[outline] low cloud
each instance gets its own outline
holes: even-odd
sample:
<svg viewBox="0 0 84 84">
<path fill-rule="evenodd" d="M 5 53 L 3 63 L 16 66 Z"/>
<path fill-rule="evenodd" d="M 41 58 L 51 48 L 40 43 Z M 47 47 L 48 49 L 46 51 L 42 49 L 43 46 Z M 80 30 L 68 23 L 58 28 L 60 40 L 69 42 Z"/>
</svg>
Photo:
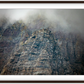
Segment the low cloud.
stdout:
<svg viewBox="0 0 84 84">
<path fill-rule="evenodd" d="M 82 37 L 83 36 L 84 36 L 83 32 L 84 30 L 84 10 L 82 9 L 60 9 L 52 10 L 54 9 L 49 10 L 45 9 L 45 10 L 40 9 L 42 10 L 31 9 L 33 10 L 29 9 L 24 9 L 26 10 L 22 9 L 13 9 L 11 10 L 0 10 L 0 18 L 1 18 L 5 16 L 5 17 L 9 18 L 8 21 L 9 22 L 11 23 L 18 20 L 22 20 L 21 19 L 27 24 L 32 20 L 32 21 L 34 20 L 37 18 L 38 20 L 38 15 L 40 15 L 41 19 L 45 19 L 44 20 L 43 24 L 41 21 L 41 24 L 39 24 L 38 28 L 42 27 L 41 26 L 40 25 L 45 24 L 43 25 L 42 28 L 44 25 L 47 27 L 51 27 L 50 26 L 52 27 L 52 31 L 56 31 L 61 29 L 61 30 L 65 31 L 72 32 L 80 33 Z M 31 21 L 31 26 L 32 24 L 32 23 Z M 32 28 L 34 29 L 35 27 Z M 33 25 L 34 26 L 36 25 Z"/>
</svg>

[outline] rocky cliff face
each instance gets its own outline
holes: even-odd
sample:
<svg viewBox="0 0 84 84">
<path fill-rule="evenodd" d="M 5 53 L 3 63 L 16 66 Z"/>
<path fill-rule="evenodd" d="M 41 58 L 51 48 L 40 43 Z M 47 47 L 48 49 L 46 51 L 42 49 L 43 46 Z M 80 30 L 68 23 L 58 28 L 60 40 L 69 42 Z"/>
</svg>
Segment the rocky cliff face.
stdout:
<svg viewBox="0 0 84 84">
<path fill-rule="evenodd" d="M 27 40 L 25 39 L 29 37 L 29 35 L 28 30 L 25 24 L 21 22 L 21 23 L 17 21 L 18 22 L 13 23 L 15 24 L 8 25 L 6 29 L 5 30 L 2 26 L 1 29 L 2 27 L 3 31 L 0 31 L 1 32 L 3 33 L 0 33 L 0 72 L 1 72 L 4 66 L 4 64 L 5 66 L 7 62 L 8 62 L 10 58 L 10 55 L 13 48 L 14 50 L 15 45 L 19 43 L 19 42 L 23 40 L 23 41 Z"/>
<path fill-rule="evenodd" d="M 29 37 L 31 38 L 28 38 L 22 45 L 22 42 L 20 42 L 15 48 L 13 52 L 12 50 L 11 57 L 11 58 L 9 62 L 4 68 L 4 71 L 3 69 L 2 74 L 26 74 L 24 75 L 28 74 L 26 75 L 35 74 L 52 74 L 52 61 L 54 53 L 54 48 L 55 44 L 53 35 L 51 33 L 48 29 L 43 29 L 38 31 L 37 31 L 32 34 L 33 35 Z"/>
<path fill-rule="evenodd" d="M 23 39 L 19 41 L 19 42 L 15 44 L 15 46 L 11 52 L 9 58 L 8 62 L 5 65 L 1 73 L 1 74 L 8 75 L 65 75 L 70 74 L 68 75 L 82 74 L 83 76 L 84 72 L 84 51 L 83 53 L 84 47 L 84 43 L 80 37 L 72 33 L 66 34 L 62 33 L 64 32 L 60 32 L 50 33 L 52 32 L 48 29 L 40 29 L 40 30 L 33 32 L 31 36 L 29 37 L 27 37 L 26 36 L 27 34 L 28 33 L 24 33 L 22 37 L 23 37 Z M 26 37 L 26 39 L 24 38 Z"/>
<path fill-rule="evenodd" d="M 55 49 L 55 53 L 57 54 L 53 55 L 56 57 L 56 61 L 55 59 L 57 66 L 57 68 L 55 67 L 56 68 L 54 74 L 58 74 L 65 75 L 67 74 L 72 75 L 78 75 L 82 74 L 80 75 L 84 74 L 84 64 L 83 66 L 84 60 L 83 61 L 84 57 L 84 42 L 80 37 L 78 34 L 70 33 L 65 34 L 65 33 L 58 31 L 60 32 L 56 32 L 54 36 L 55 36 L 55 40 L 57 43 L 57 44 L 59 47 Z"/>
</svg>

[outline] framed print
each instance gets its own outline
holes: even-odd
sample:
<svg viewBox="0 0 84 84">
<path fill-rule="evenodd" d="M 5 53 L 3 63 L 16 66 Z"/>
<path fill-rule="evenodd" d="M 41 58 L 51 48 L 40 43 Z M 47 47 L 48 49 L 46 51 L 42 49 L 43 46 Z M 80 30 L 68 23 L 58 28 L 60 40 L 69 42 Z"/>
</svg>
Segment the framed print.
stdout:
<svg viewBox="0 0 84 84">
<path fill-rule="evenodd" d="M 84 33 L 84 1 L 0 1 L 0 83 L 84 83 Z"/>
</svg>

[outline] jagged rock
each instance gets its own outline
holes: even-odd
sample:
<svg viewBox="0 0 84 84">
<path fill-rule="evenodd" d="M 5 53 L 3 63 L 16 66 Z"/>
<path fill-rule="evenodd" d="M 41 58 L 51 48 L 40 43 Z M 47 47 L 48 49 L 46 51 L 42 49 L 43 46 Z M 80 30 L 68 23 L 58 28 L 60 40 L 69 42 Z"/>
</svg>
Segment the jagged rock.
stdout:
<svg viewBox="0 0 84 84">
<path fill-rule="evenodd" d="M 16 74 L 16 70 L 17 72 L 17 74 L 26 74 L 24 75 L 29 74 L 48 74 L 46 75 L 52 74 L 51 62 L 53 58 L 53 52 L 55 41 L 54 43 L 54 38 L 50 31 L 48 29 L 44 29 L 34 32 L 30 38 L 24 42 L 24 44 L 19 46 L 12 54 L 12 57 L 14 58 L 10 59 L 10 61 L 4 68 L 5 70 L 5 68 L 7 69 L 3 72 L 2 70 L 2 74 Z M 17 70 L 18 68 L 18 72 Z"/>
<path fill-rule="evenodd" d="M 22 22 L 17 22 L 19 21 L 15 22 L 14 24 L 9 24 L 5 30 L 4 30 L 2 27 L 3 31 L 1 34 L 3 35 L 0 35 L 0 59 L 1 57 L 0 62 L 0 72 L 1 72 L 4 66 L 4 64 L 5 66 L 10 57 L 11 51 L 14 49 L 15 45 L 19 44 L 22 40 L 22 42 L 25 41 L 28 37 L 29 39 L 29 34 L 30 34 L 28 30 L 26 25 Z"/>
<path fill-rule="evenodd" d="M 55 66 L 55 70 L 54 74 L 64 75 L 69 74 L 70 75 L 74 75 L 78 74 L 79 75 L 83 75 L 84 73 L 84 67 L 82 63 L 84 63 L 82 59 L 84 59 L 84 53 L 83 55 L 84 51 L 83 52 L 84 48 L 84 42 L 80 42 L 84 40 L 80 39 L 81 38 L 76 35 L 78 34 L 68 33 L 70 34 L 65 34 L 62 32 L 56 32 L 55 35 L 56 33 L 55 37 L 57 40 L 56 39 L 57 44 L 59 47 L 58 46 L 59 49 L 56 48 L 55 54 L 56 53 L 57 53 L 56 56 L 56 60 L 55 60 L 57 64 L 57 69 Z M 59 52 L 57 52 L 58 49 Z M 58 70 L 58 73 L 57 72 Z"/>
<path fill-rule="evenodd" d="M 81 38 L 76 35 L 72 33 L 68 34 L 64 34 L 63 32 L 58 32 L 60 31 L 55 32 L 55 34 L 51 33 L 52 32 L 48 29 L 43 29 L 36 31 L 32 33 L 32 34 L 28 39 L 28 37 L 25 39 L 26 36 L 28 36 L 27 33 L 24 35 L 23 36 L 23 40 L 20 40 L 15 46 L 10 54 L 10 59 L 6 65 L 4 67 L 1 73 L 1 74 L 10 75 L 83 75 L 84 73 L 84 51 L 83 53 L 84 47 L 84 41 L 83 43 Z"/>
<path fill-rule="evenodd" d="M 4 41 L 16 43 L 20 42 L 25 36 L 25 38 L 30 36 L 28 35 L 30 34 L 28 30 L 26 25 L 22 22 L 21 23 L 18 21 L 13 24 L 8 26 L 7 27 L 4 31 L 2 35 L 2 40 Z"/>
</svg>

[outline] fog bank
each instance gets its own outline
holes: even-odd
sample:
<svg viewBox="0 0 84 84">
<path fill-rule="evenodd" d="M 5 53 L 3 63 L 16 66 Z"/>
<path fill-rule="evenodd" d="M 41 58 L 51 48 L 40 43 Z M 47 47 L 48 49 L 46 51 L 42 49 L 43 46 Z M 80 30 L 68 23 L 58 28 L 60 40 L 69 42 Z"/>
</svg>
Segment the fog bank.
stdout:
<svg viewBox="0 0 84 84">
<path fill-rule="evenodd" d="M 1 18 L 5 18 L 3 17 L 7 18 L 8 21 L 6 22 L 13 23 L 15 21 L 20 20 L 24 20 L 22 21 L 26 23 L 24 24 L 28 24 L 27 25 L 31 23 L 32 27 L 31 27 L 34 31 L 34 28 L 39 27 L 36 29 L 44 28 L 50 27 L 53 32 L 54 30 L 54 32 L 58 30 L 66 31 L 69 32 L 73 32 L 80 33 L 82 37 L 83 36 L 84 36 L 83 32 L 84 30 L 84 10 L 82 9 L 60 9 L 52 10 L 54 9 L 50 10 L 46 10 L 48 9 L 43 10 L 41 9 L 42 10 L 31 9 L 33 10 L 29 9 L 13 9 L 11 10 L 0 10 L 0 21 L 1 23 Z M 35 21 L 37 21 L 37 25 L 40 25 L 35 27 L 34 27 L 36 23 Z M 40 21 L 35 19 L 38 19 L 39 19 L 39 18 L 43 20 L 39 22 Z"/>
</svg>

